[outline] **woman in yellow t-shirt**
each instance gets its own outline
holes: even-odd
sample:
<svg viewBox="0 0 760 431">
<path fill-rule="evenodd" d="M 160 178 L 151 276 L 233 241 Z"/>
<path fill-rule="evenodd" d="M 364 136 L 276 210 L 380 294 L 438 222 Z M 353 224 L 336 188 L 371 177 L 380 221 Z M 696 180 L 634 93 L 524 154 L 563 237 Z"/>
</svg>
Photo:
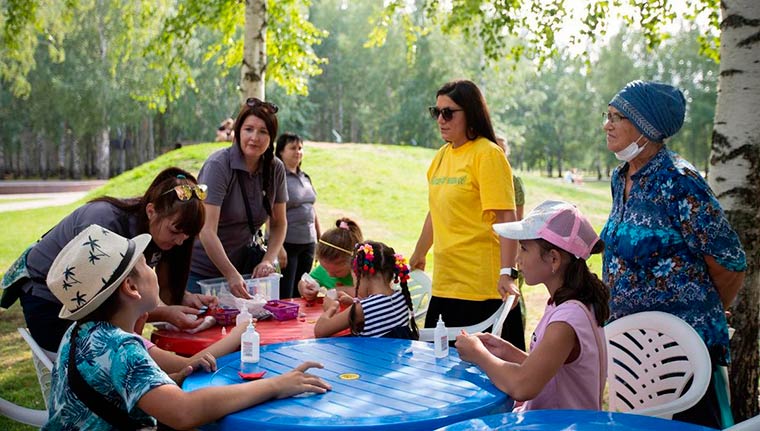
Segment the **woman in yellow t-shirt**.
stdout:
<svg viewBox="0 0 760 431">
<path fill-rule="evenodd" d="M 436 106 L 429 107 L 430 114 L 437 122 L 441 135 L 445 142 L 434 158 L 427 172 L 429 192 L 429 210 L 410 262 L 412 269 L 425 269 L 427 251 L 432 247 L 435 266 L 433 274 L 433 294 L 426 317 L 425 327 L 433 327 L 440 314 L 448 327 L 466 326 L 483 321 L 496 311 L 505 297 L 510 293 L 519 294 L 515 283 L 519 274 L 514 267 L 517 249 L 516 241 L 499 238 L 491 226 L 495 223 L 516 221 L 514 192 L 511 168 L 503 151 L 495 143 L 496 139 L 483 95 L 473 82 L 466 80 L 448 82 L 437 91 Z M 507 323 L 505 331 L 511 327 Z"/>
</svg>

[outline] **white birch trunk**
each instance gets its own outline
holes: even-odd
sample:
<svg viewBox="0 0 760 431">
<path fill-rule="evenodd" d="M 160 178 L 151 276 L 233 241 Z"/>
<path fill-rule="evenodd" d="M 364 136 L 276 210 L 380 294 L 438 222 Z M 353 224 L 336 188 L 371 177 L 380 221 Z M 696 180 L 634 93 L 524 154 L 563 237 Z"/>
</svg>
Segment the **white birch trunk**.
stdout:
<svg viewBox="0 0 760 431">
<path fill-rule="evenodd" d="M 730 373 L 732 408 L 737 421 L 758 415 L 758 381 L 760 362 L 758 351 L 758 317 L 760 313 L 760 273 L 757 268 L 760 261 L 760 143 L 760 25 L 760 2 L 756 0 L 722 0 L 721 5 L 721 20 L 720 75 L 714 125 L 709 183 L 727 214 L 730 222 L 739 235 L 746 251 L 748 267 L 746 279 L 731 310 L 734 316 L 729 321 L 736 330 L 731 342 L 732 363 Z"/>
<path fill-rule="evenodd" d="M 245 13 L 244 48 L 240 84 L 243 100 L 254 96 L 264 101 L 265 95 L 265 73 L 267 65 L 266 50 L 267 9 L 266 0 L 246 0 Z"/>
</svg>

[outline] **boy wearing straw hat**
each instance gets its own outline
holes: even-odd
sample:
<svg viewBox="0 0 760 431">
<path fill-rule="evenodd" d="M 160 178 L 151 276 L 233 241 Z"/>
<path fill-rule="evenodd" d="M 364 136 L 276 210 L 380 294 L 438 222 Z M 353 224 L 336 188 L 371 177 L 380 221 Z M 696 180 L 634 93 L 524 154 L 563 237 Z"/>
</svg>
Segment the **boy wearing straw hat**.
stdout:
<svg viewBox="0 0 760 431">
<path fill-rule="evenodd" d="M 191 428 L 213 421 L 227 414 L 273 398 L 282 398 L 305 392 L 323 393 L 331 387 L 320 378 L 304 372 L 311 367 L 322 367 L 316 362 L 307 362 L 283 375 L 253 382 L 204 389 L 185 393 L 150 357 L 140 337 L 132 332 L 138 319 L 159 304 L 157 276 L 146 263 L 142 252 L 152 237 L 145 233 L 130 240 L 97 225 L 90 225 L 64 247 L 54 261 L 47 278 L 49 288 L 63 304 L 59 317 L 76 321 L 65 334 L 59 349 L 59 358 L 54 369 L 49 404 L 50 419 L 43 429 L 78 429 L 99 430 L 154 427 L 157 420 L 173 428 Z"/>
</svg>

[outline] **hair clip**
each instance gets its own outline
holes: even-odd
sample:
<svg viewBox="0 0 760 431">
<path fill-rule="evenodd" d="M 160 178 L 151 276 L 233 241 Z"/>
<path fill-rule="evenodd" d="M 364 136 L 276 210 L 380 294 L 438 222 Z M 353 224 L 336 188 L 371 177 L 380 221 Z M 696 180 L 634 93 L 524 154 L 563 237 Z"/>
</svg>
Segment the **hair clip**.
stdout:
<svg viewBox="0 0 760 431">
<path fill-rule="evenodd" d="M 183 174 L 179 174 L 175 176 L 177 177 L 175 178 L 180 179 L 186 179 L 186 176 Z"/>
<path fill-rule="evenodd" d="M 394 280 L 396 283 L 405 282 L 410 279 L 409 273 L 410 273 L 406 258 L 400 254 L 395 254 L 395 265 L 394 269 L 395 275 Z"/>
<path fill-rule="evenodd" d="M 342 229 L 349 230 L 349 226 L 345 221 L 341 221 L 338 227 Z"/>
<path fill-rule="evenodd" d="M 368 243 L 361 244 L 357 244 L 355 248 L 356 252 L 353 263 L 353 268 L 355 272 L 367 272 L 372 275 L 375 275 L 374 260 L 374 251 L 372 245 Z"/>
</svg>

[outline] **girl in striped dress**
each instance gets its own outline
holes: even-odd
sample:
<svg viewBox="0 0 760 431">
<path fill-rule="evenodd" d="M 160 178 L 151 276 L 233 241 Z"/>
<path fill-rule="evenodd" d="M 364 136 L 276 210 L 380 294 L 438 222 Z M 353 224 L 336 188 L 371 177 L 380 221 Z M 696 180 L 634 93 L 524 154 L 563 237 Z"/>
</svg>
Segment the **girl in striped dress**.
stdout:
<svg viewBox="0 0 760 431">
<path fill-rule="evenodd" d="M 347 329 L 355 336 L 418 339 L 418 329 L 414 320 L 412 303 L 407 284 L 409 277 L 409 269 L 405 257 L 395 253 L 394 249 L 380 242 L 364 241 L 355 246 L 352 262 L 352 274 L 356 291 L 354 297 L 340 291 L 336 300 L 328 296 L 324 298 L 323 308 L 324 312 L 315 325 L 315 337 L 327 337 Z M 400 290 L 393 290 L 394 282 L 400 286 Z"/>
</svg>

